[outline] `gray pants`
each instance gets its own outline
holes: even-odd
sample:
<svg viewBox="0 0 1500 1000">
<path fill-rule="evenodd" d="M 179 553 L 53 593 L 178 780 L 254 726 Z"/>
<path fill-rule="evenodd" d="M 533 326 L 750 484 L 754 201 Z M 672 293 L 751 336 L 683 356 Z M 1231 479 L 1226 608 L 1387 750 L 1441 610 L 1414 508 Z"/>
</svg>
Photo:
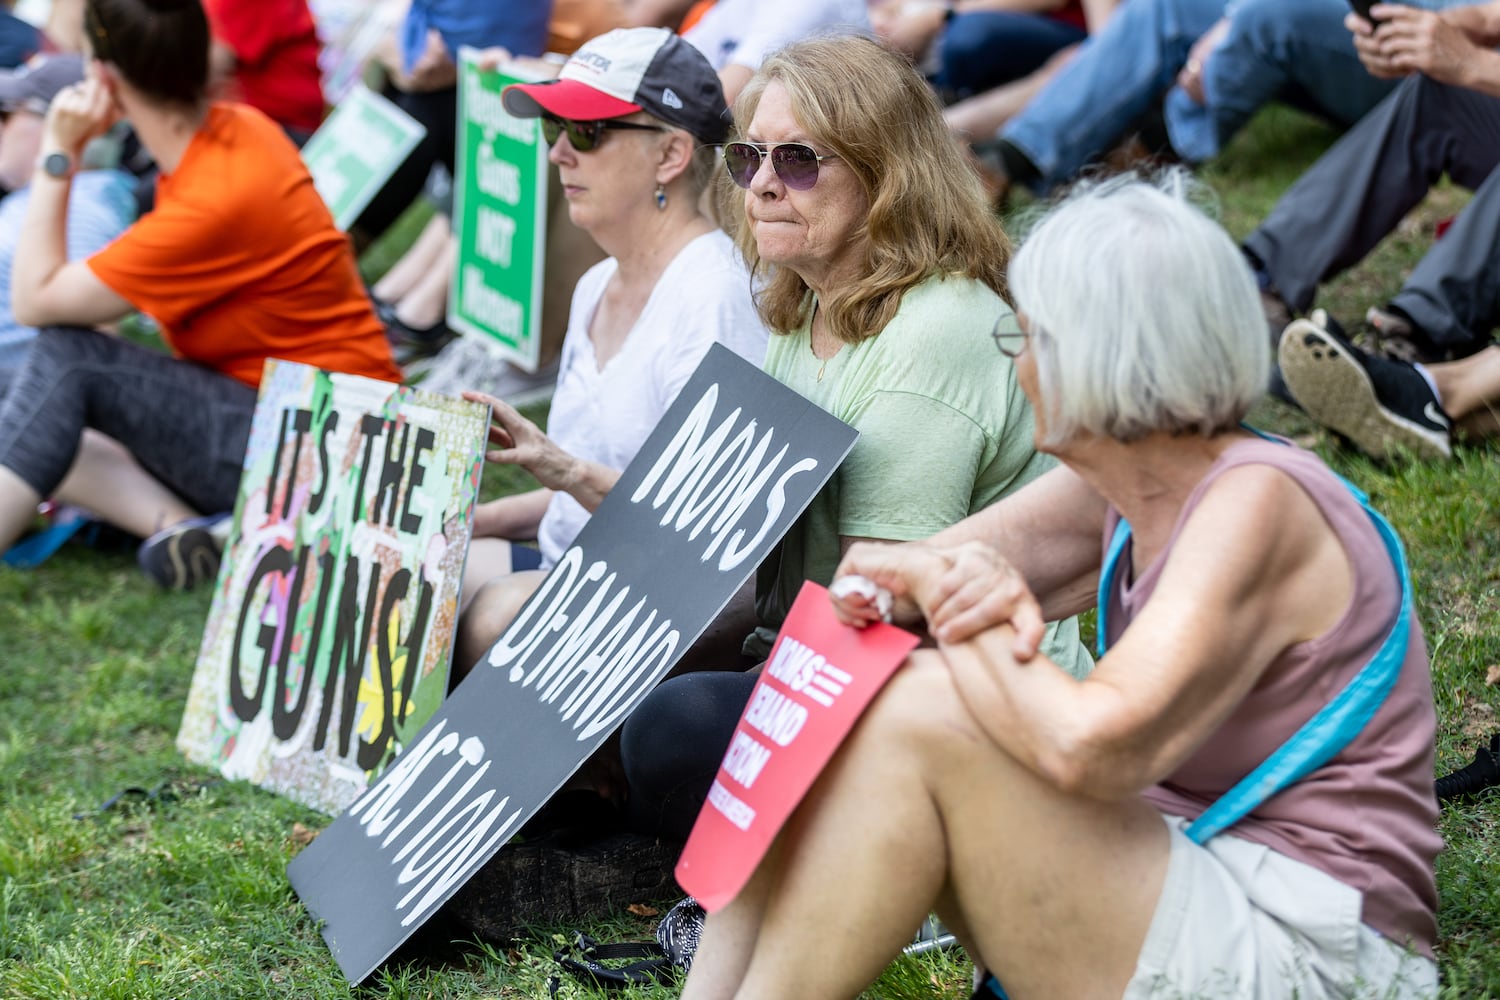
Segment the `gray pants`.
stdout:
<svg viewBox="0 0 1500 1000">
<path fill-rule="evenodd" d="M 73 463 L 84 428 L 94 428 L 125 446 L 146 471 L 202 514 L 233 510 L 257 392 L 227 375 L 92 330 L 62 327 L 41 330 L 0 404 L 0 465 L 11 470 L 43 497 L 51 496 Z"/>
<path fill-rule="evenodd" d="M 1294 312 L 1311 308 L 1318 284 L 1360 260 L 1384 238 L 1443 175 L 1477 193 L 1445 235 L 1433 245 L 1391 304 L 1406 312 L 1439 350 L 1462 356 L 1483 347 L 1500 316 L 1500 170 L 1500 99 L 1441 84 L 1419 75 L 1410 77 L 1325 153 L 1284 195 L 1264 222 L 1244 243 L 1264 266 L 1276 291 Z"/>
</svg>

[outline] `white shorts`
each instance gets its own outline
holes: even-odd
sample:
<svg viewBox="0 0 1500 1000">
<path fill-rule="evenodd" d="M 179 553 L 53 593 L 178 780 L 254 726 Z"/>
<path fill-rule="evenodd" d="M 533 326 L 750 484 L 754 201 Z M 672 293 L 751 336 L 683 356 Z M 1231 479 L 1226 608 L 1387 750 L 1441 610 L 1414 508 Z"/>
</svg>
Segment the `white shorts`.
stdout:
<svg viewBox="0 0 1500 1000">
<path fill-rule="evenodd" d="M 1124 994 L 1125 1000 L 1217 1000 L 1223 998 L 1397 1000 L 1437 995 L 1436 963 L 1388 940 L 1360 922 L 1362 894 L 1323 872 L 1262 845 L 1223 833 L 1198 846 L 1184 834 L 1185 819 L 1164 815 L 1171 833 L 1170 860 L 1162 892 L 1133 976 Z"/>
</svg>

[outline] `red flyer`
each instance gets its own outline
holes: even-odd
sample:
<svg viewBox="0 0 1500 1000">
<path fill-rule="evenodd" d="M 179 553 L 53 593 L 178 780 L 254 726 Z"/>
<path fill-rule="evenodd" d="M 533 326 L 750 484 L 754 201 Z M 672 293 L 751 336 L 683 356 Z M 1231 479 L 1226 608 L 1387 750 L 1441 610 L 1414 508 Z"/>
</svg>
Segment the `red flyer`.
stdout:
<svg viewBox="0 0 1500 1000">
<path fill-rule="evenodd" d="M 743 715 L 675 870 L 678 883 L 711 913 L 728 903 L 746 883 L 776 835 L 872 699 L 920 640 L 897 627 L 878 623 L 862 630 L 846 626 L 835 618 L 826 589 L 808 581 L 799 592 Z"/>
</svg>

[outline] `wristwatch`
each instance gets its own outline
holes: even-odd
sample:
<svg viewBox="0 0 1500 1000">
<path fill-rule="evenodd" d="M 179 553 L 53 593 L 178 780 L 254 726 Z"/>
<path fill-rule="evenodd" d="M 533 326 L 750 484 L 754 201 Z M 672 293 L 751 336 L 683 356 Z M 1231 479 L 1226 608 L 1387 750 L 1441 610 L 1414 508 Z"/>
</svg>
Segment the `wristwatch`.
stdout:
<svg viewBox="0 0 1500 1000">
<path fill-rule="evenodd" d="M 40 166 L 44 173 L 51 177 L 62 179 L 67 179 L 71 177 L 74 171 L 73 161 L 67 153 L 56 151 L 47 154 L 41 159 Z"/>
</svg>

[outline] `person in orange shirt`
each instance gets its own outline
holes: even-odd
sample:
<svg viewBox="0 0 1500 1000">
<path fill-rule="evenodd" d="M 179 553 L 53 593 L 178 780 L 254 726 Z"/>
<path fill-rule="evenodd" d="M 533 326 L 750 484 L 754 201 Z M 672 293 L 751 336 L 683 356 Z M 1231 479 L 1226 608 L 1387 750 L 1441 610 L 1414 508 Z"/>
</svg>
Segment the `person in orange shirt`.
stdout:
<svg viewBox="0 0 1500 1000">
<path fill-rule="evenodd" d="M 146 540 L 138 557 L 143 569 L 163 586 L 189 587 L 217 572 L 219 543 L 201 517 L 232 509 L 263 364 L 271 357 L 394 382 L 401 381 L 382 328 L 363 290 L 350 243 L 336 227 L 290 141 L 273 121 L 246 105 L 214 103 L 207 98 L 209 29 L 199 0 L 86 0 L 84 14 L 89 63 L 86 81 L 62 91 L 49 107 L 14 271 L 13 311 L 19 320 L 42 330 L 0 404 L 0 550 L 19 537 L 46 496 L 82 507 Z M 70 184 L 85 145 L 124 117 L 161 168 L 155 208 L 98 254 L 68 261 L 63 236 Z M 138 310 L 156 319 L 173 356 L 141 347 L 95 329 Z"/>
</svg>

